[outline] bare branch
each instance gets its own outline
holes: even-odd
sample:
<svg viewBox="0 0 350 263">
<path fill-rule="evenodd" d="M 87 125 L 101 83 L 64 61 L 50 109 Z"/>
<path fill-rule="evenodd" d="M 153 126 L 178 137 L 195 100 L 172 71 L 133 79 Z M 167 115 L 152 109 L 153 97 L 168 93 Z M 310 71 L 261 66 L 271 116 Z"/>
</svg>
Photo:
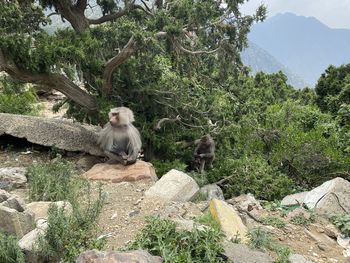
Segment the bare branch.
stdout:
<svg viewBox="0 0 350 263">
<path fill-rule="evenodd" d="M 177 117 L 173 119 L 167 118 L 163 118 L 159 120 L 154 128 L 154 130 L 160 130 L 163 123 L 169 122 L 173 123 L 177 122 L 181 120 L 180 116 L 178 115 L 179 116 L 175 116 Z"/>
<path fill-rule="evenodd" d="M 110 94 L 112 89 L 112 75 L 114 70 L 120 65 L 124 62 L 136 51 L 137 47 L 137 43 L 132 36 L 124 47 L 116 56 L 112 58 L 105 64 L 105 68 L 103 74 L 103 76 L 104 84 L 102 88 L 102 92 L 105 94 Z"/>
<path fill-rule="evenodd" d="M 138 5 L 132 5 L 118 12 L 106 15 L 103 16 L 97 19 L 89 19 L 88 18 L 89 24 L 101 24 L 108 21 L 112 21 L 121 17 L 127 14 L 131 11 L 137 9 L 139 9 L 150 15 L 152 15 L 152 13 L 144 9 L 142 6 Z"/>
<path fill-rule="evenodd" d="M 213 50 L 207 51 L 202 50 L 194 51 L 189 50 L 185 48 L 176 40 L 175 39 L 174 43 L 177 48 L 183 52 L 189 54 L 193 55 L 208 54 L 212 54 L 217 52 L 220 48 L 220 46 L 217 48 Z"/>
</svg>

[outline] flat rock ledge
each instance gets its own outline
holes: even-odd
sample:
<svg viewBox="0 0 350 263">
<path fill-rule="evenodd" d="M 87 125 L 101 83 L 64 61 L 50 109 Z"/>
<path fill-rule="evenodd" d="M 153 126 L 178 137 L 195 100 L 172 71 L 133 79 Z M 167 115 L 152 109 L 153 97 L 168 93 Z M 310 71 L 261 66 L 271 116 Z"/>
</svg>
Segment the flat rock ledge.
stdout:
<svg viewBox="0 0 350 263">
<path fill-rule="evenodd" d="M 100 163 L 95 165 L 89 170 L 82 175 L 91 180 L 95 180 L 106 181 L 114 183 L 125 182 L 132 182 L 147 179 L 149 179 L 157 182 L 157 178 L 153 164 L 138 160 L 135 164 L 126 166 L 120 164 L 116 164 Z"/>
<path fill-rule="evenodd" d="M 84 125 L 67 120 L 57 119 L 53 119 L 38 117 L 20 115 L 0 113 L 0 136 L 6 134 L 15 137 L 27 139 L 29 142 L 50 147 L 54 146 L 60 149 L 68 151 L 76 151 L 88 153 L 92 155 L 103 156 L 103 154 L 96 143 L 97 133 L 101 128 L 97 126 L 88 125 Z"/>
</svg>

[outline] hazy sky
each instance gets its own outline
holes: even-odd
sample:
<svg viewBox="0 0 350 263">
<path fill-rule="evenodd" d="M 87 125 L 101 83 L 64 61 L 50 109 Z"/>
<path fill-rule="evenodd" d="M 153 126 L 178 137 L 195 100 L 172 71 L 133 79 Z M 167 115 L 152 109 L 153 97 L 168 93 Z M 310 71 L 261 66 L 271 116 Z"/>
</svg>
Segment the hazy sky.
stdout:
<svg viewBox="0 0 350 263">
<path fill-rule="evenodd" d="M 265 4 L 268 8 L 268 16 L 272 16 L 278 13 L 282 13 L 289 12 L 305 16 L 311 16 L 315 17 L 322 22 L 332 28 L 345 28 L 350 29 L 350 0 L 251 0 L 243 6 L 242 11 L 247 14 L 252 13 L 255 8 L 261 3 Z"/>
</svg>

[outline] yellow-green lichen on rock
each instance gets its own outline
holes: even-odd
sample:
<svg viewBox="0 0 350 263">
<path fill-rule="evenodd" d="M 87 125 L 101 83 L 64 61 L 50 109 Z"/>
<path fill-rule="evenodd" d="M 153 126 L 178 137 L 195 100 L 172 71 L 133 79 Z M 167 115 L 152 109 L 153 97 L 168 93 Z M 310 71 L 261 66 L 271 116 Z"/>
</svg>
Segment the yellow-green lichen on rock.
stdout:
<svg viewBox="0 0 350 263">
<path fill-rule="evenodd" d="M 211 214 L 214 218 L 220 225 L 222 230 L 228 239 L 236 240 L 238 237 L 241 243 L 247 243 L 248 240 L 246 236 L 247 232 L 247 228 L 246 228 L 237 212 L 233 209 L 234 208 L 225 202 L 225 201 L 214 199 L 210 201 L 209 209 Z"/>
</svg>

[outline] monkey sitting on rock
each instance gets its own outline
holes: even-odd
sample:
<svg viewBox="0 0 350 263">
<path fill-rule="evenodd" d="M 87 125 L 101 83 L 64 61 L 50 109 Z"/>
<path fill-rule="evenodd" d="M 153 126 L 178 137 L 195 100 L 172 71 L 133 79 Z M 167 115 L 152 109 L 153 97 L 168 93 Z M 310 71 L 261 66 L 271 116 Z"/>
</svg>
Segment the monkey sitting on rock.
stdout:
<svg viewBox="0 0 350 263">
<path fill-rule="evenodd" d="M 109 121 L 102 130 L 99 134 L 98 143 L 106 156 L 112 161 L 126 165 L 135 163 L 139 153 L 141 149 L 142 144 L 139 131 L 137 129 L 132 123 L 134 120 L 134 114 L 129 108 L 125 107 L 118 107 L 110 110 L 109 115 Z"/>
<path fill-rule="evenodd" d="M 215 156 L 215 143 L 211 136 L 209 134 L 202 136 L 200 139 L 195 142 L 197 145 L 194 152 L 195 166 L 199 173 L 203 173 L 204 169 L 206 165 L 212 168 L 212 164 L 214 160 Z"/>
</svg>

